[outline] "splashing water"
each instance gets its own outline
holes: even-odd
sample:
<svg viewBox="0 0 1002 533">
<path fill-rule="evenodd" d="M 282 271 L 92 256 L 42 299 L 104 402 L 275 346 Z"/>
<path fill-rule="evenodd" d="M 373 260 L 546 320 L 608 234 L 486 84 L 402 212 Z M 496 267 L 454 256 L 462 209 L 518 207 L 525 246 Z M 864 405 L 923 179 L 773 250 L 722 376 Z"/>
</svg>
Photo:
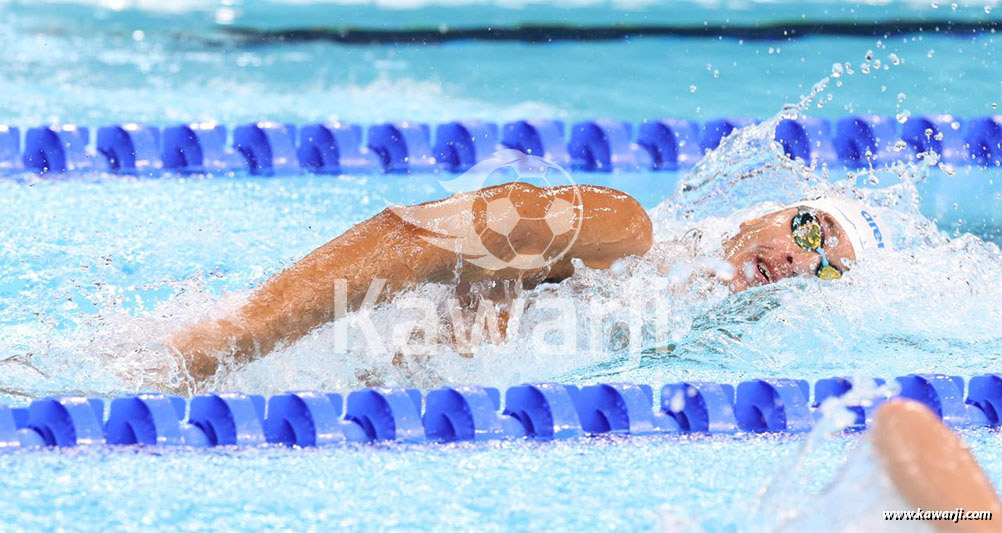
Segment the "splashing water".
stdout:
<svg viewBox="0 0 1002 533">
<path fill-rule="evenodd" d="M 397 384 L 430 387 L 453 382 L 475 382 L 503 386 L 526 380 L 555 379 L 586 383 L 600 379 L 658 384 L 682 378 L 733 382 L 753 375 L 787 375 L 806 378 L 843 374 L 882 376 L 924 371 L 969 374 L 992 366 L 1002 343 L 995 327 L 1002 315 L 997 305 L 1002 293 L 999 247 L 967 234 L 950 239 L 918 212 L 918 186 L 937 162 L 931 157 L 833 179 L 826 168 L 790 160 L 772 137 L 780 120 L 801 116 L 830 81 L 825 77 L 799 102 L 764 122 L 736 131 L 705 157 L 666 200 L 651 210 L 656 243 L 645 257 L 622 260 L 609 271 L 593 271 L 579 264 L 572 279 L 523 292 L 517 302 L 523 314 L 504 342 L 479 342 L 462 354 L 450 343 L 428 342 L 418 351 L 410 349 L 416 334 L 433 340 L 451 334 L 449 323 L 421 327 L 421 310 L 400 305 L 419 296 L 442 311 L 456 294 L 450 287 L 431 284 L 402 293 L 393 302 L 316 329 L 307 337 L 243 368 L 233 368 L 205 387 L 271 392 L 291 388 L 345 389 L 370 384 Z M 92 314 L 81 312 L 72 326 L 54 319 L 44 328 L 9 328 L 6 339 L 3 387 L 9 397 L 73 391 L 106 394 L 143 389 L 175 389 L 181 381 L 176 364 L 161 345 L 170 332 L 205 315 L 219 316 L 241 304 L 266 267 L 217 298 L 211 274 L 204 280 L 185 273 L 147 290 L 172 295 L 167 302 L 151 305 L 128 301 L 111 285 L 90 293 Z M 722 260 L 721 243 L 741 222 L 801 199 L 834 194 L 855 197 L 869 204 L 893 231 L 895 251 L 864 259 L 842 280 L 791 279 L 732 296 L 720 279 L 733 274 Z M 208 254 L 254 254 L 260 240 L 235 240 L 229 250 L 209 249 Z M 382 334 L 382 346 L 374 350 L 364 332 L 366 326 Z M 560 302 L 569 302 L 575 321 L 560 320 Z M 228 228 L 213 229 L 225 237 Z"/>
</svg>

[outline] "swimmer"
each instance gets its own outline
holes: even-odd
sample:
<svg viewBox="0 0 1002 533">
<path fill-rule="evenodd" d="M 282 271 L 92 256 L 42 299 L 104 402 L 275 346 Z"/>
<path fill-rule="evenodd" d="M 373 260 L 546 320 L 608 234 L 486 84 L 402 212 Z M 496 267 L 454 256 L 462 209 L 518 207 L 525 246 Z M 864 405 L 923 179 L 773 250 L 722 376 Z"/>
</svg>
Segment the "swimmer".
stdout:
<svg viewBox="0 0 1002 533">
<path fill-rule="evenodd" d="M 486 269 L 464 259 L 459 251 L 429 243 L 437 234 L 402 219 L 397 210 L 387 209 L 317 249 L 258 288 L 241 308 L 223 318 L 208 319 L 175 334 L 168 343 L 195 385 L 213 376 L 226 358 L 241 365 L 271 352 L 277 345 L 295 342 L 314 328 L 367 305 L 378 303 L 405 289 L 429 282 L 453 284 L 460 290 L 478 282 L 512 281 L 527 289 L 544 282 L 558 282 L 573 275 L 573 258 L 593 269 L 607 269 L 620 258 L 644 255 L 652 246 L 652 222 L 637 200 L 617 190 L 594 186 L 539 187 L 519 182 L 485 188 L 408 208 L 421 210 L 443 227 L 467 223 L 484 228 L 488 202 L 508 196 L 520 213 L 542 213 L 557 199 L 574 206 L 578 233 L 568 232 L 562 246 L 550 246 L 551 233 L 538 231 L 538 226 L 516 226 L 507 239 L 518 250 L 541 254 L 548 249 L 562 250 L 547 265 L 528 269 Z M 724 256 L 735 272 L 728 284 L 734 293 L 794 276 L 816 276 L 822 279 L 839 278 L 864 254 L 887 246 L 861 203 L 844 199 L 829 198 L 795 204 L 742 224 L 737 234 L 723 243 Z M 504 243 L 502 235 L 483 239 L 488 250 Z M 373 280 L 385 280 L 385 285 L 370 295 Z"/>
<path fill-rule="evenodd" d="M 959 521 L 955 523 L 945 520 L 930 522 L 940 532 L 992 532 L 1002 530 L 1002 503 L 988 478 L 959 437 L 943 425 L 937 416 L 925 406 L 913 400 L 893 399 L 878 408 L 869 437 L 880 465 L 887 474 L 896 490 L 914 509 L 886 509 L 892 511 L 921 509 L 930 511 L 941 510 L 990 511 L 992 519 L 985 521 Z"/>
<path fill-rule="evenodd" d="M 780 531 L 905 531 L 979 532 L 1002 531 L 1002 504 L 992 484 L 960 437 L 944 425 L 937 415 L 926 406 L 912 399 L 894 398 L 882 403 L 877 409 L 870 428 L 828 485 L 805 500 L 791 501 L 788 492 L 800 490 L 813 492 L 805 486 L 782 485 L 760 510 L 765 512 L 762 519 L 776 521 L 775 527 L 761 529 Z M 941 518 L 921 523 L 914 513 L 919 509 Z M 816 446 L 816 440 L 807 449 Z"/>
</svg>

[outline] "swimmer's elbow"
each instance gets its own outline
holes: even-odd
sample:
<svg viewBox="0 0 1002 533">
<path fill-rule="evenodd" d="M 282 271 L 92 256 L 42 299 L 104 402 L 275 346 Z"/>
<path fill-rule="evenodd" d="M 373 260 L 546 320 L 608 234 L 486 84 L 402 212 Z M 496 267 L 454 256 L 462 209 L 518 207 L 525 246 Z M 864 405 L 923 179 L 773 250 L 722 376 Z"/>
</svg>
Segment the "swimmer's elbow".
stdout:
<svg viewBox="0 0 1002 533">
<path fill-rule="evenodd" d="M 624 193 L 605 188 L 594 188 L 586 192 L 584 206 L 585 210 L 579 243 L 580 257 L 591 268 L 606 268 L 619 259 L 633 255 L 645 255 L 653 245 L 653 225 L 647 213 L 637 200 Z"/>
</svg>

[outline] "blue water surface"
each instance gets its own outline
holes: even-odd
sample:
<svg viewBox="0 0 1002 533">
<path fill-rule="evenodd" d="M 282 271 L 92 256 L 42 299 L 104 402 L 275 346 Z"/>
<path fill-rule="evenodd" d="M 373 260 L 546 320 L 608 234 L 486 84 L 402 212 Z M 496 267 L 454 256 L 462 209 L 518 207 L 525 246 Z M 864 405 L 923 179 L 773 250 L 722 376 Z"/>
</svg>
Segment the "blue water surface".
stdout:
<svg viewBox="0 0 1002 533">
<path fill-rule="evenodd" d="M 853 6 L 826 2 L 535 3 L 486 2 L 444 3 L 157 2 L 156 1 L 0 2 L 0 122 L 25 127 L 53 122 L 92 125 L 136 121 L 162 125 L 192 120 L 217 120 L 229 124 L 266 119 L 296 122 L 337 119 L 364 123 L 408 119 L 436 123 L 467 117 L 500 122 L 533 116 L 565 119 L 678 117 L 702 120 L 725 116 L 770 117 L 832 71 L 832 63 L 849 64 L 807 112 L 834 118 L 848 113 L 985 115 L 995 113 L 1000 98 L 998 41 L 995 35 L 825 38 L 773 41 L 644 38 L 621 42 L 532 44 L 463 42 L 437 46 L 344 46 L 327 43 L 248 45 L 235 41 L 225 28 L 468 26 L 536 22 L 681 24 L 913 18 L 987 19 L 995 4 L 911 2 Z M 645 530 L 682 523 L 698 530 L 748 530 L 767 523 L 779 509 L 757 509 L 758 494 L 775 477 L 796 476 L 803 490 L 818 490 L 829 481 L 859 437 L 839 437 L 808 457 L 808 468 L 792 468 L 803 437 L 743 436 L 730 438 L 673 437 L 418 447 L 386 446 L 315 450 L 70 450 L 0 454 L 0 516 L 9 530 L 326 530 L 330 529 Z M 412 203 L 442 197 L 441 176 L 286 176 L 266 179 L 240 175 L 135 179 L 97 174 L 60 178 L 17 175 L 0 179 L 0 396 L 14 404 L 47 394 L 82 393 L 107 396 L 139 387 L 112 367 L 109 352 L 130 358 L 138 346 L 154 345 L 176 321 L 191 320 L 201 308 L 251 287 L 391 203 Z M 894 257 L 901 278 L 866 273 L 846 282 L 847 300 L 811 281 L 724 301 L 699 316 L 703 328 L 679 340 L 677 352 L 659 350 L 627 365 L 614 353 L 496 373 L 469 364 L 431 384 L 449 383 L 452 375 L 502 387 L 522 379 L 667 381 L 695 377 L 730 382 L 765 375 L 821 376 L 946 371 L 968 376 L 998 369 L 998 250 L 1001 204 L 998 172 L 964 168 L 953 173 L 934 170 L 916 184 L 922 213 L 937 223 L 943 239 Z M 228 382 L 258 393 L 300 387 L 349 388 L 360 382 L 325 365 L 322 335 Z M 619 187 L 653 210 L 674 192 L 682 174 L 639 172 L 608 175 L 573 174 L 577 182 Z M 984 430 L 963 435 L 993 480 L 1002 481 L 997 432 Z M 776 311 L 753 314 L 771 298 L 784 304 Z M 860 71 L 868 52 L 884 66 Z M 735 343 L 729 331 L 755 340 Z M 867 296 L 887 304 L 874 310 Z"/>
</svg>

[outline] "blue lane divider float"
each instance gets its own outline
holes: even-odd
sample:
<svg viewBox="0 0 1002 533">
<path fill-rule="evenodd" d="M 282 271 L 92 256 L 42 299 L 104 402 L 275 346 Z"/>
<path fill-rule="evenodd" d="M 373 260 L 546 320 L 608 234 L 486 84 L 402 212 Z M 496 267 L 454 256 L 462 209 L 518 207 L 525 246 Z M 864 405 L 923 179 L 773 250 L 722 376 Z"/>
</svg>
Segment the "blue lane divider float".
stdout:
<svg viewBox="0 0 1002 533">
<path fill-rule="evenodd" d="M 964 131 L 963 142 L 967 149 L 967 154 L 974 164 L 985 166 L 997 166 L 1002 164 L 1002 145 L 999 141 L 1002 136 L 1002 119 L 998 117 L 981 117 L 968 120 Z"/>
<path fill-rule="evenodd" d="M 529 383 L 508 388 L 502 406 L 500 390 L 476 385 L 442 387 L 423 395 L 420 390 L 395 387 L 379 387 L 353 391 L 344 402 L 341 395 L 311 391 L 288 392 L 270 397 L 233 393 L 199 395 L 190 400 L 159 394 L 139 394 L 113 399 L 106 414 L 104 400 L 62 395 L 36 400 L 26 407 L 9 407 L 0 403 L 0 449 L 110 445 L 175 446 L 203 447 L 277 445 L 307 447 L 379 442 L 417 443 L 525 439 L 544 441 L 603 435 L 627 436 L 665 434 L 801 433 L 812 430 L 825 402 L 850 394 L 854 385 L 850 379 L 837 377 L 818 380 L 813 387 L 805 380 L 774 378 L 749 380 L 734 386 L 709 382 L 686 382 L 663 385 L 656 400 L 650 386 L 626 383 L 604 383 L 580 387 L 555 383 Z M 1002 422 L 1002 374 L 975 375 L 967 383 L 960 377 L 935 374 L 914 374 L 897 377 L 889 383 L 896 395 L 924 403 L 950 427 L 998 427 Z M 857 416 L 848 430 L 863 430 L 871 424 L 874 411 L 887 397 L 860 397 L 854 401 L 844 398 L 842 404 Z"/>
<path fill-rule="evenodd" d="M 368 129 L 368 146 L 370 150 L 378 155 L 382 163 L 383 171 L 388 172 L 410 173 L 434 171 L 436 161 L 431 151 L 431 136 L 430 127 L 426 124 L 410 122 L 399 122 L 372 126 Z"/>
<path fill-rule="evenodd" d="M 624 383 L 619 384 L 601 384 L 584 387 L 572 393 L 583 431 L 593 434 L 607 433 L 629 435 L 640 435 L 658 433 L 677 432 L 681 430 L 681 426 L 675 418 L 662 412 L 654 412 L 651 407 L 653 402 L 653 392 L 649 386 Z"/>
<path fill-rule="evenodd" d="M 672 171 L 691 167 L 735 130 L 756 122 L 745 118 L 721 118 L 702 123 L 668 118 L 654 118 L 636 124 L 607 118 L 578 122 L 567 129 L 562 121 L 547 119 L 520 120 L 501 125 L 479 120 L 456 121 L 438 125 L 433 135 L 431 125 L 406 121 L 374 125 L 365 130 L 360 125 L 340 123 L 307 124 L 298 128 L 292 124 L 264 121 L 236 126 L 230 134 L 225 126 L 214 123 L 190 123 L 159 128 L 140 124 L 117 124 L 98 128 L 92 149 L 89 128 L 70 125 L 34 127 L 21 134 L 18 128 L 0 125 L 0 172 L 25 170 L 48 174 L 95 170 L 127 175 L 153 176 L 163 172 L 187 174 L 242 172 L 265 176 L 308 172 L 321 174 L 463 172 L 502 148 L 514 148 L 582 172 L 616 172 L 642 169 Z M 773 138 L 790 158 L 853 169 L 894 163 L 928 151 L 936 152 L 944 162 L 955 165 L 1002 166 L 1002 115 L 963 119 L 949 115 L 914 116 L 900 122 L 891 116 L 854 115 L 831 121 L 821 118 L 781 119 Z"/>
<path fill-rule="evenodd" d="M 804 432 L 813 428 L 814 418 L 809 406 L 810 385 L 804 380 L 778 379 L 760 379 L 741 383 L 737 388 L 735 406 L 735 414 L 740 428 L 746 431 L 759 432 Z"/>
<path fill-rule="evenodd" d="M 703 154 L 699 146 L 699 125 L 693 121 L 672 119 L 643 121 L 640 125 L 637 142 L 649 155 L 651 162 L 649 167 L 653 170 L 675 170 L 692 167 L 699 161 Z"/>
<path fill-rule="evenodd" d="M 633 144 L 632 126 L 629 122 L 607 119 L 590 121 L 577 123 L 572 127 L 568 150 L 572 168 L 594 172 L 609 172 L 617 170 L 636 170 L 642 165 L 649 169 L 652 160 L 650 153 Z"/>
<path fill-rule="evenodd" d="M 817 414 L 824 401 L 830 398 L 843 398 L 854 386 L 850 379 L 843 377 L 834 377 L 818 380 L 815 385 L 815 398 L 812 406 Z M 855 415 L 854 429 L 863 429 L 872 423 L 877 404 L 871 401 L 850 402 L 844 398 L 846 408 Z M 884 379 L 874 379 L 876 385 L 881 386 L 885 384 Z"/>
<path fill-rule="evenodd" d="M 442 168 L 450 172 L 464 172 L 477 163 L 485 159 L 499 149 L 499 130 L 497 124 L 481 121 L 458 121 L 440 125 L 436 130 L 436 143 L 433 150 L 435 158 Z"/>
<path fill-rule="evenodd" d="M 433 390 L 427 394 L 423 422 L 427 438 L 434 441 L 444 442 L 463 441 L 482 441 L 524 437 L 527 429 L 519 420 L 508 414 L 500 414 L 500 394 L 497 388 L 474 386 L 453 386 Z"/>
<path fill-rule="evenodd" d="M 259 122 L 238 126 L 233 133 L 233 146 L 245 159 L 250 174 L 271 176 L 277 173 L 289 173 L 298 171 L 299 165 L 295 138 L 297 129 L 293 125 L 273 122 Z"/>
<path fill-rule="evenodd" d="M 503 125 L 501 144 L 505 147 L 519 150 L 527 154 L 541 157 L 561 166 L 568 166 L 570 162 L 564 131 L 564 125 L 563 121 L 544 119 L 532 119 L 513 122 Z"/>
<path fill-rule="evenodd" d="M 834 148 L 831 133 L 831 125 L 827 120 L 814 118 L 804 118 L 799 120 L 783 119 L 777 125 L 775 133 L 775 139 L 782 147 L 787 156 L 793 159 L 799 159 L 809 163 L 813 159 L 825 162 L 839 161 Z"/>
<path fill-rule="evenodd" d="M 160 151 L 160 130 L 155 127 L 137 124 L 123 124 L 98 128 L 96 143 L 97 151 L 107 159 L 108 170 L 113 173 L 131 175 L 147 175 L 160 171 L 163 167 Z"/>
<path fill-rule="evenodd" d="M 699 133 L 699 143 L 700 147 L 703 152 L 716 148 L 724 138 L 730 135 L 736 130 L 754 124 L 754 120 L 743 118 L 723 118 L 708 121 L 700 126 Z"/>
<path fill-rule="evenodd" d="M 25 168 L 41 173 L 62 173 L 70 171 L 82 171 L 92 169 L 94 159 L 87 154 L 86 149 L 89 142 L 89 129 L 85 127 L 79 127 L 71 125 L 53 126 L 32 128 L 26 131 L 22 160 Z"/>
<path fill-rule="evenodd" d="M 661 395 L 661 411 L 675 419 L 681 431 L 696 433 L 732 433 L 738 431 L 738 424 L 734 413 L 735 393 L 734 388 L 730 385 L 707 382 L 686 382 L 682 383 L 665 385 Z"/>
<path fill-rule="evenodd" d="M 381 167 L 380 158 L 363 145 L 363 135 L 361 126 L 341 123 L 323 123 L 303 126 L 300 130 L 299 142 L 297 150 L 300 167 L 306 171 L 321 174 L 364 173 L 372 172 Z"/>
</svg>

